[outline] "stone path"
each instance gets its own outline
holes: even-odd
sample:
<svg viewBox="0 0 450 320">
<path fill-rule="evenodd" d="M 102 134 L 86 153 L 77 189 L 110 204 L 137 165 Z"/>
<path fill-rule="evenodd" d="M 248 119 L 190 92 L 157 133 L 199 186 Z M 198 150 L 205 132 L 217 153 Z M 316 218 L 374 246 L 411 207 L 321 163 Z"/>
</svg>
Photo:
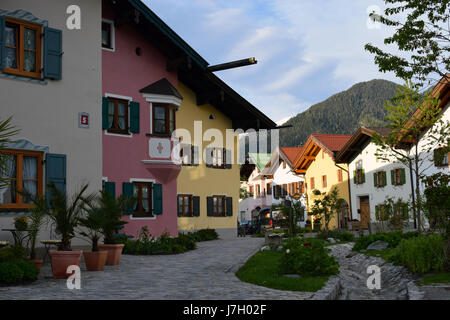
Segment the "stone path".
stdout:
<svg viewBox="0 0 450 320">
<path fill-rule="evenodd" d="M 401 266 L 395 266 L 381 258 L 368 256 L 351 252 L 353 244 L 342 244 L 329 247 L 332 251 L 332 255 L 336 257 L 340 265 L 340 272 L 339 276 L 341 285 L 341 294 L 339 299 L 344 300 L 401 300 L 408 299 L 407 283 L 417 279 L 407 269 Z M 367 273 L 367 267 L 371 265 L 378 265 L 381 269 L 381 290 L 371 290 L 367 288 L 367 279 L 371 275 Z"/>
<path fill-rule="evenodd" d="M 83 261 L 81 268 L 81 290 L 69 290 L 66 286 L 66 280 L 58 280 L 51 278 L 50 265 L 44 265 L 37 281 L 27 286 L 0 287 L 0 299 L 156 299 L 199 299 L 203 300 L 210 299 L 253 299 L 309 299 L 313 293 L 282 291 L 270 289 L 242 282 L 234 274 L 245 261 L 263 245 L 264 239 L 247 237 L 230 240 L 220 240 L 198 243 L 198 249 L 180 255 L 138 256 L 122 255 L 120 266 L 106 266 L 105 271 L 97 272 L 85 272 Z"/>
</svg>

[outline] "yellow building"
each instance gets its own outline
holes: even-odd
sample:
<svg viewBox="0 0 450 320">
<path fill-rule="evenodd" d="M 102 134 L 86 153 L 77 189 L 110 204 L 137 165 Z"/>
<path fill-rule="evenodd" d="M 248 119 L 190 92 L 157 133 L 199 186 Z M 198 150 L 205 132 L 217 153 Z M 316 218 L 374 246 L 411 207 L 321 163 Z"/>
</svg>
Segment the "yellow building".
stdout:
<svg viewBox="0 0 450 320">
<path fill-rule="evenodd" d="M 240 185 L 240 166 L 237 159 L 239 144 L 238 137 L 236 133 L 227 139 L 227 129 L 239 129 L 236 124 L 244 125 L 243 130 L 248 129 L 249 124 L 239 123 L 240 117 L 246 120 L 250 117 L 256 123 L 257 118 L 266 122 L 266 127 L 275 127 L 274 123 L 266 117 L 255 113 L 256 109 L 248 111 L 243 110 L 234 117 L 230 112 L 239 105 L 235 103 L 226 110 L 218 103 L 216 107 L 210 103 L 201 103 L 198 95 L 180 81 L 178 89 L 184 100 L 176 114 L 177 136 L 181 138 L 183 166 L 177 180 L 177 200 L 178 228 L 179 232 L 183 232 L 208 228 L 216 229 L 221 238 L 237 237 L 238 208 Z M 223 140 L 211 139 L 211 135 L 221 134 Z M 177 130 L 181 129 L 187 129 L 187 137 Z M 216 147 L 208 147 L 212 141 L 217 141 Z M 234 96 L 232 91 L 229 96 Z M 241 98 L 249 106 L 250 104 Z"/>
<path fill-rule="evenodd" d="M 350 139 L 351 135 L 317 134 L 312 134 L 306 142 L 302 151 L 297 157 L 294 162 L 294 167 L 297 173 L 301 174 L 305 174 L 305 188 L 307 207 L 309 213 L 317 196 L 313 194 L 313 190 L 318 190 L 322 193 L 328 193 L 335 187 L 337 188 L 339 197 L 345 200 L 344 209 L 336 215 L 333 216 L 329 224 L 330 230 L 337 228 L 345 228 L 349 219 L 351 219 L 349 189 L 349 181 L 348 168 L 346 164 L 335 164 L 335 157 L 338 152 L 345 144 Z M 310 221 L 314 222 L 314 217 L 310 217 Z"/>
</svg>

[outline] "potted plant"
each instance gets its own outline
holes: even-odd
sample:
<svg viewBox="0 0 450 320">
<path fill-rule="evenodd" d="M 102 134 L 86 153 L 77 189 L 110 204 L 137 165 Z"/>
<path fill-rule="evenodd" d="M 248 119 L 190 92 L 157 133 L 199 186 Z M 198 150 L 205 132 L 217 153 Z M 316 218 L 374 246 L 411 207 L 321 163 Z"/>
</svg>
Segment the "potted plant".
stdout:
<svg viewBox="0 0 450 320">
<path fill-rule="evenodd" d="M 29 249 L 29 261 L 33 263 L 40 272 L 43 261 L 43 259 L 36 259 L 36 240 L 40 229 L 44 223 L 47 210 L 45 198 L 40 197 L 32 200 L 35 205 L 30 209 L 30 213 L 28 217 L 29 222 L 28 227 Z"/>
<path fill-rule="evenodd" d="M 90 208 L 87 212 L 87 216 L 80 219 L 80 226 L 84 228 L 84 230 L 80 230 L 79 234 L 86 238 L 90 240 L 92 247 L 91 252 L 83 252 L 86 267 L 88 271 L 102 271 L 104 267 L 109 252 L 105 250 L 99 251 L 98 243 L 102 235 L 101 230 L 105 222 L 105 217 L 102 211 L 97 208 Z"/>
<path fill-rule="evenodd" d="M 120 263 L 120 258 L 124 245 L 125 244 L 117 244 L 115 234 L 117 230 L 122 228 L 127 222 L 121 220 L 123 212 L 128 210 L 134 206 L 136 202 L 136 198 L 127 196 L 122 194 L 116 199 L 109 193 L 105 191 L 101 191 L 100 197 L 98 199 L 98 210 L 100 210 L 105 219 L 101 231 L 104 237 L 104 244 L 99 244 L 99 250 L 108 250 L 108 255 L 106 265 L 116 265 Z"/>
<path fill-rule="evenodd" d="M 80 265 L 82 250 L 72 250 L 71 245 L 71 240 L 75 235 L 75 228 L 78 226 L 80 217 L 85 207 L 84 205 L 86 201 L 91 201 L 96 196 L 92 194 L 85 196 L 88 185 L 85 185 L 68 200 L 66 195 L 59 190 L 53 182 L 48 185 L 51 196 L 48 200 L 50 205 L 47 213 L 54 224 L 56 233 L 60 236 L 61 242 L 56 250 L 49 250 L 51 261 L 53 276 L 55 278 L 67 278 L 71 275 L 66 273 L 68 266 L 73 265 Z"/>
</svg>

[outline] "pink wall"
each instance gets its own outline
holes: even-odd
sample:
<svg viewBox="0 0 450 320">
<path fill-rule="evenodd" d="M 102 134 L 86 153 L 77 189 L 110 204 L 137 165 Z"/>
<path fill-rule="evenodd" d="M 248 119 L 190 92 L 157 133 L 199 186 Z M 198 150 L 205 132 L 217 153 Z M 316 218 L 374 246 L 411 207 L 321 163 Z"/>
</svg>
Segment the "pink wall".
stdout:
<svg viewBox="0 0 450 320">
<path fill-rule="evenodd" d="M 130 182 L 130 178 L 151 179 L 156 179 L 156 183 L 163 183 L 163 214 L 158 216 L 153 220 L 131 220 L 129 215 L 123 218 L 128 223 L 122 231 L 136 237 L 142 226 L 147 225 L 152 236 L 158 236 L 167 230 L 172 236 L 177 236 L 177 224 L 176 201 L 177 186 L 176 178 L 165 184 L 157 179 L 146 169 L 152 164 L 143 164 L 142 160 L 149 160 L 149 148 L 148 144 L 149 138 L 145 134 L 150 132 L 150 105 L 145 100 L 139 90 L 152 83 L 165 77 L 176 87 L 178 87 L 177 74 L 166 72 L 166 57 L 129 25 L 122 25 L 115 29 L 115 52 L 102 50 L 102 70 L 103 96 L 107 93 L 130 97 L 140 103 L 140 134 L 133 134 L 132 138 L 106 135 L 104 130 L 102 139 L 103 147 L 103 176 L 116 183 L 116 195 L 120 195 L 122 191 L 122 182 Z M 103 18 L 114 21 L 114 14 L 110 8 L 103 4 Z M 142 49 L 142 56 L 137 56 L 135 52 L 136 46 Z"/>
</svg>

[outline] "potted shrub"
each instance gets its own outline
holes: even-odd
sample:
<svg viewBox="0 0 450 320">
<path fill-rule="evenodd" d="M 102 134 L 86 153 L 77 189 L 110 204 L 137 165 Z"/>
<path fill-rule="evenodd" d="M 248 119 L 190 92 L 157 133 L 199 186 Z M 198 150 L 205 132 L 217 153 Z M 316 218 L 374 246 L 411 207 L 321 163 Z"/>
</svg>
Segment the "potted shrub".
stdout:
<svg viewBox="0 0 450 320">
<path fill-rule="evenodd" d="M 54 224 L 56 233 L 60 236 L 61 242 L 56 250 L 48 250 L 51 257 L 52 270 L 54 278 L 68 278 L 69 274 L 65 273 L 69 265 L 80 265 L 82 250 L 72 250 L 71 245 L 71 240 L 75 235 L 75 229 L 78 225 L 80 217 L 85 207 L 84 205 L 86 201 L 92 201 L 94 194 L 84 196 L 88 187 L 87 183 L 80 190 L 69 199 L 67 199 L 66 195 L 59 190 L 53 182 L 48 185 L 51 195 L 48 200 L 50 205 L 47 213 Z"/>
<path fill-rule="evenodd" d="M 86 267 L 88 271 L 102 271 L 104 267 L 109 252 L 105 250 L 99 251 L 98 243 L 102 235 L 101 230 L 105 221 L 105 217 L 102 211 L 97 208 L 90 208 L 87 212 L 87 216 L 80 219 L 80 226 L 86 230 L 80 230 L 79 234 L 86 238 L 90 240 L 92 247 L 91 252 L 83 252 Z"/>
<path fill-rule="evenodd" d="M 127 196 L 122 194 L 116 199 L 109 193 L 105 191 L 101 191 L 100 196 L 97 202 L 97 207 L 105 219 L 101 231 L 104 238 L 104 244 L 99 244 L 99 250 L 108 250 L 108 255 L 106 265 L 116 265 L 120 263 L 120 258 L 124 245 L 125 244 L 117 244 L 115 235 L 116 231 L 122 228 L 127 222 L 121 220 L 123 212 L 128 210 L 134 206 L 136 202 L 136 198 Z"/>
</svg>

